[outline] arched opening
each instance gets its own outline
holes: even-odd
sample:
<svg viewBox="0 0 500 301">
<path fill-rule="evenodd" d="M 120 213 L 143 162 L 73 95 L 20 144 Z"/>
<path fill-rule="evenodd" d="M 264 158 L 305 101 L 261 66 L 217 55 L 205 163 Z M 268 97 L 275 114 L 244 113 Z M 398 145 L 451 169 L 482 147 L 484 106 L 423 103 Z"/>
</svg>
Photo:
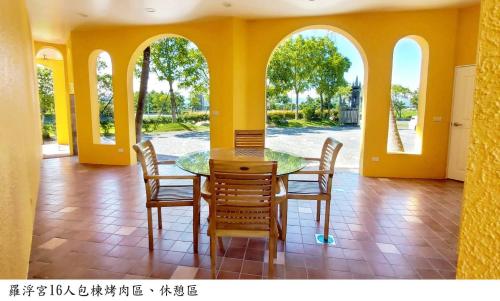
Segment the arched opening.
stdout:
<svg viewBox="0 0 500 301">
<path fill-rule="evenodd" d="M 210 145 L 209 96 L 209 73 L 207 60 L 197 46 L 187 38 L 175 35 L 164 35 L 150 39 L 142 44 L 137 50 L 131 61 L 129 71 L 134 76 L 128 80 L 132 82 L 132 91 L 128 90 L 133 96 L 133 108 L 136 133 L 136 141 L 140 134 L 140 140 L 152 140 L 159 157 L 166 159 L 173 159 L 190 152 L 209 149 Z M 142 126 L 140 126 L 140 117 L 142 113 Z"/>
<path fill-rule="evenodd" d="M 359 169 L 361 157 L 363 113 L 364 87 L 366 83 L 366 60 L 356 41 L 346 33 L 334 28 L 321 26 L 298 30 L 282 40 L 273 52 L 268 62 L 266 78 L 267 146 L 306 157 L 319 157 L 324 140 L 328 137 L 333 137 L 345 144 L 338 156 L 336 166 L 346 168 Z"/>
<path fill-rule="evenodd" d="M 44 158 L 49 158 L 70 155 L 70 132 L 68 95 L 66 91 L 66 85 L 63 56 L 57 49 L 46 47 L 39 50 L 36 55 L 38 89 L 40 106 L 40 117 L 42 128 L 42 136 L 43 140 L 42 150 Z"/>
<path fill-rule="evenodd" d="M 89 62 L 90 77 L 91 99 L 93 134 L 93 144 L 116 144 L 115 131 L 115 117 L 114 102 L 113 79 L 113 72 L 112 59 L 108 52 L 100 50 L 96 50 L 91 54 Z"/>
<path fill-rule="evenodd" d="M 391 84 L 391 94 L 389 116 L 389 127 L 387 143 L 387 152 L 395 153 L 422 154 L 422 137 L 424 121 L 426 87 L 427 81 L 428 49 L 427 43 L 422 38 L 414 36 L 409 36 L 401 39 L 397 42 L 394 48 Z"/>
</svg>

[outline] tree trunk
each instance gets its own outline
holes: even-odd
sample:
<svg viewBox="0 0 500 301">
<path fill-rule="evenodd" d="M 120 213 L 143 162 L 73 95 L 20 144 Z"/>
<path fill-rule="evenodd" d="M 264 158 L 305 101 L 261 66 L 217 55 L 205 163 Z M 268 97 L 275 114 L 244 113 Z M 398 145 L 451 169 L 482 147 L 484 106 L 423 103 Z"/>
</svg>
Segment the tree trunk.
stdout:
<svg viewBox="0 0 500 301">
<path fill-rule="evenodd" d="M 319 94 L 320 98 L 320 119 L 323 119 L 324 115 L 323 110 L 324 112 L 324 103 L 323 94 L 321 93 Z"/>
<path fill-rule="evenodd" d="M 143 52 L 143 60 L 142 65 L 140 85 L 138 99 L 136 114 L 135 119 L 135 123 L 136 143 L 140 142 L 142 138 L 142 128 L 143 122 L 144 108 L 146 101 L 147 90 L 150 68 L 150 47 L 147 47 Z"/>
<path fill-rule="evenodd" d="M 296 102 L 295 115 L 295 120 L 298 120 L 299 115 L 298 111 L 299 111 L 298 101 L 299 97 L 299 93 L 298 92 L 294 93 L 296 94 L 296 100 L 295 104 Z"/>
<path fill-rule="evenodd" d="M 342 124 L 342 97 L 340 94 L 339 96 L 338 113 L 339 124 Z"/>
<path fill-rule="evenodd" d="M 392 151 L 400 152 L 404 152 L 404 147 L 397 127 L 396 116 L 395 118 L 394 108 L 391 101 L 389 116 L 390 120 L 389 121 L 389 140 L 390 138 L 389 150 Z"/>
<path fill-rule="evenodd" d="M 169 89 L 171 106 L 172 122 L 175 123 L 177 122 L 176 102 L 175 96 L 173 88 L 173 82 L 171 81 L 169 81 Z"/>
</svg>

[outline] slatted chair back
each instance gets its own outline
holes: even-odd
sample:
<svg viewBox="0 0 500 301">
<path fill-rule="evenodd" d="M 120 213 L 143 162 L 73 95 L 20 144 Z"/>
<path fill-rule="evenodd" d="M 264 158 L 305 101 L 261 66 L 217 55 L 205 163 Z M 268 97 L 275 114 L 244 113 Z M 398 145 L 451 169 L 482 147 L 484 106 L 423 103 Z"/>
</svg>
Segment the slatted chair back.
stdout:
<svg viewBox="0 0 500 301">
<path fill-rule="evenodd" d="M 212 159 L 210 162 L 210 188 L 211 192 L 210 211 L 211 225 L 215 225 L 215 229 L 212 228 L 211 231 L 219 230 L 248 231 L 271 231 L 270 236 L 275 235 L 276 223 L 276 201 L 275 203 L 277 162 L 261 162 L 215 161 Z"/>
<path fill-rule="evenodd" d="M 342 148 L 343 144 L 333 138 L 329 137 L 325 141 L 323 145 L 320 161 L 319 169 L 325 171 L 329 171 L 329 174 L 320 174 L 318 177 L 320 188 L 323 193 L 328 193 L 331 191 L 332 181 L 336 159 L 341 148 Z"/>
<path fill-rule="evenodd" d="M 265 148 L 265 130 L 235 130 L 235 148 Z"/>
<path fill-rule="evenodd" d="M 151 201 L 158 193 L 160 182 L 158 179 L 148 179 L 147 176 L 159 175 L 157 156 L 153 144 L 148 140 L 135 144 L 133 147 L 137 154 L 140 163 L 142 168 L 146 191 L 147 201 Z"/>
</svg>

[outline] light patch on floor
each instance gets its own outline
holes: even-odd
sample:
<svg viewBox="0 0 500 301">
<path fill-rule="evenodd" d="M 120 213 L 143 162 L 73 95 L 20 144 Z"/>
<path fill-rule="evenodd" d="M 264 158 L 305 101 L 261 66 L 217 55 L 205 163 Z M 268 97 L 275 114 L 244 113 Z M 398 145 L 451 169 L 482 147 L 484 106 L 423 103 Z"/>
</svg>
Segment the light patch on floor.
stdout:
<svg viewBox="0 0 500 301">
<path fill-rule="evenodd" d="M 170 278 L 173 279 L 194 279 L 197 273 L 199 268 L 194 267 L 182 266 L 178 266 Z"/>
<path fill-rule="evenodd" d="M 284 265 L 285 263 L 285 253 L 283 252 L 277 252 L 277 256 L 274 260 L 274 263 L 277 264 Z M 269 252 L 270 251 L 266 250 L 264 256 L 264 262 L 267 263 L 268 261 L 269 256 Z"/>
<path fill-rule="evenodd" d="M 128 227 L 124 226 L 119 228 L 117 232 L 115 232 L 115 234 L 120 235 L 129 235 L 135 231 L 136 229 L 136 227 Z"/>
<path fill-rule="evenodd" d="M 307 213 L 312 214 L 312 209 L 307 207 L 298 207 L 298 212 L 301 213 Z"/>
<path fill-rule="evenodd" d="M 413 223 L 417 223 L 421 224 L 423 223 L 421 219 L 415 216 L 403 216 L 404 219 L 409 222 Z"/>
<path fill-rule="evenodd" d="M 400 254 L 399 250 L 392 244 L 378 243 L 377 244 L 377 245 L 381 252 L 384 253 Z"/>
<path fill-rule="evenodd" d="M 63 213 L 67 213 L 72 212 L 78 209 L 78 207 L 66 207 L 59 211 L 59 212 Z"/>
<path fill-rule="evenodd" d="M 53 238 L 40 245 L 38 248 L 49 250 L 53 250 L 58 247 L 65 243 L 68 240 L 64 239 L 57 238 Z"/>
<path fill-rule="evenodd" d="M 380 178 L 377 180 L 385 182 L 390 182 L 391 180 L 392 179 L 384 178 Z"/>
</svg>

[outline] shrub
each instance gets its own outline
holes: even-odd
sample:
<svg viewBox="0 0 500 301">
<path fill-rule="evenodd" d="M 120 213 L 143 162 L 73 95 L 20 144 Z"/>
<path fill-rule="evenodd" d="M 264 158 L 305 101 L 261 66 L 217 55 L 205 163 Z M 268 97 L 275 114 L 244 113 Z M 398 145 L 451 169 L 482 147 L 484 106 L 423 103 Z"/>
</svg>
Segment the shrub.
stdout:
<svg viewBox="0 0 500 301">
<path fill-rule="evenodd" d="M 280 116 L 278 117 L 284 120 L 296 119 L 295 118 L 295 111 L 293 110 L 269 110 L 267 113 L 267 117 L 269 122 L 271 122 L 273 119 L 276 120 L 279 118 L 274 116 Z M 303 118 L 303 114 L 301 110 L 299 110 L 299 119 Z"/>
<path fill-rule="evenodd" d="M 412 116 L 417 116 L 417 109 L 413 108 L 406 108 L 402 110 L 402 112 L 400 120 L 410 120 Z"/>
<path fill-rule="evenodd" d="M 302 104 L 302 111 L 304 115 L 305 120 L 308 121 L 316 120 L 320 119 L 320 112 L 318 109 L 318 104 L 314 101 L 312 101 L 308 100 Z"/>
<path fill-rule="evenodd" d="M 44 123 L 42 127 L 42 138 L 45 140 L 51 139 L 51 135 L 55 133 L 55 126 L 54 124 L 50 124 Z"/>
<path fill-rule="evenodd" d="M 179 116 L 182 118 L 182 122 L 189 122 L 196 123 L 202 121 L 207 121 L 209 120 L 209 116 L 208 112 L 187 112 Z"/>
</svg>

